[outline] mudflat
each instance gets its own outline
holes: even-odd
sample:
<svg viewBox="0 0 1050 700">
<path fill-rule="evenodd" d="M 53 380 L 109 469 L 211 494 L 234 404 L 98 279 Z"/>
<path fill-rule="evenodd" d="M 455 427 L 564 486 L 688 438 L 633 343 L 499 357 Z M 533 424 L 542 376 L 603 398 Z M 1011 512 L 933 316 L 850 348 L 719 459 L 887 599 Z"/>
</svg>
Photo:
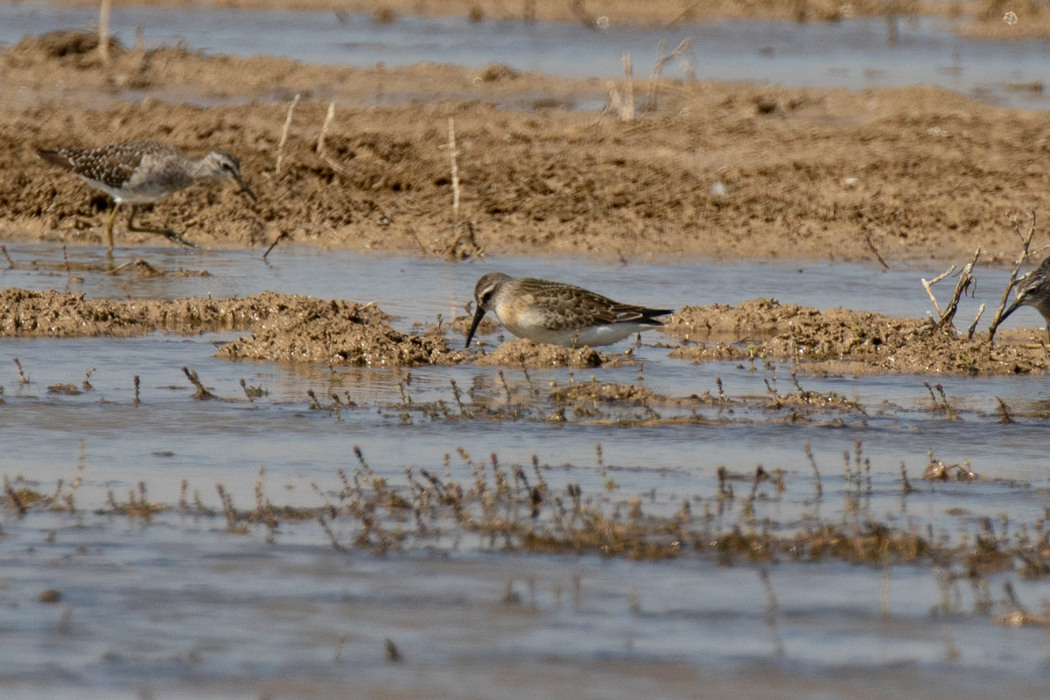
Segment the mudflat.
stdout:
<svg viewBox="0 0 1050 700">
<path fill-rule="evenodd" d="M 202 246 L 265 247 L 278 238 L 349 249 L 399 251 L 458 259 L 490 253 L 525 255 L 587 254 L 614 259 L 713 259 L 960 260 L 981 246 L 983 263 L 1014 258 L 1018 242 L 1010 218 L 1046 210 L 1050 196 L 1050 124 L 1043 113 L 986 105 L 940 89 L 919 86 L 862 90 L 789 88 L 673 79 L 624 81 L 570 80 L 521 73 L 500 64 L 477 69 L 421 64 L 397 69 L 319 66 L 273 57 L 208 56 L 178 47 L 147 50 L 114 46 L 112 63 L 102 66 L 91 34 L 66 32 L 26 40 L 0 53 L 5 79 L 0 91 L 0 235 L 9 240 L 45 240 L 98 245 L 104 235 L 106 197 L 37 158 L 32 146 L 95 145 L 124 139 L 160 138 L 198 156 L 218 146 L 236 153 L 260 202 L 253 204 L 231 189 L 197 186 L 162 201 L 141 216 L 142 223 L 167 225 Z M 118 246 L 160 240 L 148 234 L 129 235 L 118 225 Z M 456 212 L 449 128 L 454 127 L 459 204 Z M 291 101 L 300 96 L 281 146 Z M 578 105 L 610 102 L 604 111 Z"/>
</svg>

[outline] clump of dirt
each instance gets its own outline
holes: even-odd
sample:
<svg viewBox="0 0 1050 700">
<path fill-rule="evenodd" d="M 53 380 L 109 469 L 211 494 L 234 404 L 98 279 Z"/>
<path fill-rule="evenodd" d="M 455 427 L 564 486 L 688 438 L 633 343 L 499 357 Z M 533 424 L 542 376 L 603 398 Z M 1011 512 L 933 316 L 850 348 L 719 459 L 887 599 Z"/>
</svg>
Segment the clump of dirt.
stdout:
<svg viewBox="0 0 1050 700">
<path fill-rule="evenodd" d="M 488 316 L 484 316 L 475 331 L 475 339 L 494 334 L 503 328 L 499 324 Z M 457 316 L 452 323 L 452 328 L 456 331 L 463 337 L 465 342 L 466 335 L 473 321 L 473 316 Z"/>
<path fill-rule="evenodd" d="M 5 53 L 4 62 L 11 67 L 24 67 L 48 59 L 59 59 L 63 64 L 82 70 L 99 66 L 101 62 L 98 52 L 99 44 L 99 32 L 76 29 L 52 31 L 39 36 L 27 36 Z M 109 37 L 109 51 L 111 58 L 120 57 L 125 51 L 123 45 L 115 37 Z"/>
<path fill-rule="evenodd" d="M 492 351 L 478 355 L 475 360 L 476 366 L 497 366 L 527 369 L 561 367 L 586 368 L 604 366 L 621 366 L 622 359 L 615 356 L 610 357 L 590 347 L 568 348 L 547 344 L 538 344 L 526 339 L 516 338 L 501 344 Z"/>
<path fill-rule="evenodd" d="M 718 305 L 703 307 L 684 307 L 668 321 L 664 331 L 688 343 L 670 353 L 672 357 L 697 362 L 715 360 L 757 360 L 802 363 L 807 371 L 864 374 L 878 373 L 1021 374 L 1050 372 L 1050 358 L 1045 347 L 1006 343 L 989 344 L 984 334 L 969 339 L 952 328 L 940 327 L 931 320 L 891 317 L 875 313 L 836 309 L 821 312 L 813 308 L 781 304 L 775 300 L 759 299 L 733 307 Z M 709 347 L 706 341 L 716 339 L 720 341 Z"/>
<path fill-rule="evenodd" d="M 258 359 L 279 362 L 306 362 L 342 366 L 392 366 L 453 365 L 463 361 L 463 354 L 450 349 L 444 338 L 434 332 L 413 336 L 400 333 L 386 324 L 371 324 L 358 305 L 332 302 L 331 312 L 321 315 L 306 309 L 299 313 L 280 315 L 253 329 L 252 336 L 225 344 L 217 353 L 218 357 L 229 359 Z"/>
<path fill-rule="evenodd" d="M 0 337 L 42 337 L 141 336 L 158 330 L 182 334 L 223 331 L 252 330 L 252 336 L 227 344 L 217 355 L 229 359 L 251 358 L 295 362 L 314 362 L 338 365 L 413 366 L 423 364 L 456 364 L 464 359 L 461 353 L 451 351 L 443 338 L 434 333 L 412 336 L 399 333 L 386 323 L 387 316 L 374 303 L 362 304 L 338 300 L 325 300 L 268 292 L 240 299 L 127 300 L 85 299 L 84 295 L 53 291 L 37 292 L 11 288 L 0 290 Z"/>
</svg>

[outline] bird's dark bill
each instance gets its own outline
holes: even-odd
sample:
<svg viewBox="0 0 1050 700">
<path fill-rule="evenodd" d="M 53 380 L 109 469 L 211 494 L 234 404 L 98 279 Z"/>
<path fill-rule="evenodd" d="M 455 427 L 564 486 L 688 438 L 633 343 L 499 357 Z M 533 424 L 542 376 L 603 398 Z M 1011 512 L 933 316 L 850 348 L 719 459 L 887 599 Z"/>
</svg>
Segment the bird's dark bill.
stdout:
<svg viewBox="0 0 1050 700">
<path fill-rule="evenodd" d="M 1000 324 L 1004 321 L 1015 311 L 1021 306 L 1023 305 L 1024 297 L 1020 297 L 1014 301 L 1012 305 L 1005 310 L 999 320 Z"/>
<path fill-rule="evenodd" d="M 254 193 L 243 180 L 239 175 L 236 179 L 240 187 L 242 192 L 250 198 L 253 202 L 257 201 L 257 197 Z"/>
<path fill-rule="evenodd" d="M 485 309 L 479 305 L 476 311 L 467 335 L 466 338 L 465 348 L 469 348 L 472 339 L 478 326 L 485 314 Z"/>
</svg>

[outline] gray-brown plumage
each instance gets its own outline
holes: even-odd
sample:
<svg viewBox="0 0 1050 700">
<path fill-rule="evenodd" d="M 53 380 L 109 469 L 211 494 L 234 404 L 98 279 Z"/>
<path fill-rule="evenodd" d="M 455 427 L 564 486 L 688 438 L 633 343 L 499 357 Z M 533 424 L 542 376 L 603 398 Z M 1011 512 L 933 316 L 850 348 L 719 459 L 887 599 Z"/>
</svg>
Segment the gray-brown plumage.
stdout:
<svg viewBox="0 0 1050 700">
<path fill-rule="evenodd" d="M 37 154 L 44 160 L 74 173 L 94 188 L 104 191 L 114 199 L 116 205 L 107 225 L 108 250 L 113 251 L 113 225 L 120 205 L 126 203 L 132 206 L 128 222 L 129 231 L 161 234 L 173 241 L 193 246 L 174 231 L 134 226 L 134 219 L 139 205 L 152 203 L 199 182 L 220 179 L 229 179 L 238 183 L 242 191 L 254 201 L 256 197 L 241 177 L 239 159 L 228 151 L 216 149 L 199 159 L 192 158 L 176 147 L 155 141 L 126 141 L 91 149 L 63 148 L 52 150 L 37 148 Z"/>
<path fill-rule="evenodd" d="M 1001 315 L 1000 323 L 1022 306 L 1030 306 L 1035 308 L 1043 317 L 1046 323 L 1048 338 L 1050 338 L 1050 256 L 1047 256 L 1042 262 L 1039 267 L 1025 275 L 1017 281 L 1015 302 Z"/>
<path fill-rule="evenodd" d="M 474 294 L 477 308 L 465 342 L 468 348 L 479 323 L 487 311 L 492 311 L 502 325 L 514 335 L 538 342 L 551 343 L 568 347 L 586 345 L 599 346 L 614 343 L 638 332 L 661 326 L 662 322 L 656 317 L 672 313 L 672 311 L 620 303 L 591 291 L 569 284 L 534 278 L 514 278 L 499 272 L 490 272 L 481 277 L 475 287 Z"/>
</svg>

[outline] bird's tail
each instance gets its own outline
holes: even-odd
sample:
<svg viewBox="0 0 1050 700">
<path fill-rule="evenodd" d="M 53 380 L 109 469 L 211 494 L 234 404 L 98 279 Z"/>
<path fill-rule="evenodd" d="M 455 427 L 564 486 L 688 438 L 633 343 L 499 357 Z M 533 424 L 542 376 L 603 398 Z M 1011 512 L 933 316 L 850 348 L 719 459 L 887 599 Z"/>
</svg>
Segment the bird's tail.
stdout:
<svg viewBox="0 0 1050 700">
<path fill-rule="evenodd" d="M 72 170 L 74 165 L 70 158 L 60 151 L 44 149 L 45 148 L 35 147 L 35 151 L 40 158 L 52 164 L 67 170 Z"/>
</svg>

